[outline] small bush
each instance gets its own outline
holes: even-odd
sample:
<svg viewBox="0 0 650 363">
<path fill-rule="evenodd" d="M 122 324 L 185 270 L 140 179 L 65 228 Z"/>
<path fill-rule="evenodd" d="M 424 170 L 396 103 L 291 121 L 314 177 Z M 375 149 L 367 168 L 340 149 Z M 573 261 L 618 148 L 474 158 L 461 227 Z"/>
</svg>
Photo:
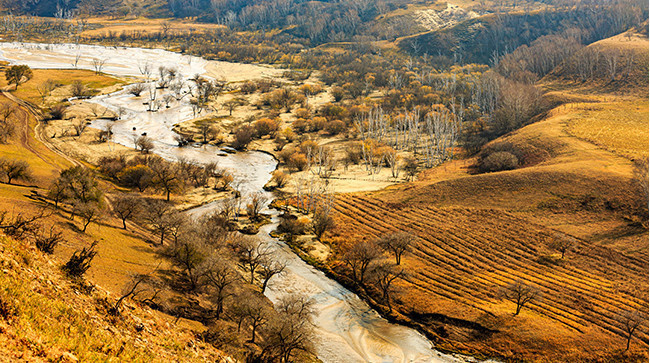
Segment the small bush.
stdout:
<svg viewBox="0 0 650 363">
<path fill-rule="evenodd" d="M 295 169 L 297 171 L 301 171 L 305 170 L 306 166 L 308 165 L 309 161 L 306 155 L 302 153 L 296 152 L 290 158 L 289 163 L 288 161 L 288 166 Z"/>
<path fill-rule="evenodd" d="M 49 114 L 52 120 L 53 119 L 63 119 L 65 116 L 66 110 L 67 108 L 65 104 L 59 103 L 60 104 L 53 105 L 50 109 Z"/>
<path fill-rule="evenodd" d="M 503 151 L 499 151 L 490 154 L 485 157 L 480 159 L 479 164 L 479 172 L 494 172 L 506 170 L 511 170 L 517 168 L 519 165 L 519 161 L 517 157 L 512 153 Z"/>
<path fill-rule="evenodd" d="M 255 133 L 255 129 L 252 126 L 244 125 L 238 128 L 235 132 L 235 139 L 232 145 L 235 149 L 240 150 L 246 148 L 248 144 L 252 141 Z"/>
<path fill-rule="evenodd" d="M 328 122 L 325 126 L 325 131 L 330 135 L 337 135 L 346 130 L 346 125 L 343 121 L 339 120 L 333 120 L 335 121 Z"/>
<path fill-rule="evenodd" d="M 38 231 L 41 232 L 35 235 L 34 240 L 36 247 L 41 251 L 48 254 L 52 254 L 55 248 L 63 239 L 62 233 L 58 231 L 52 226 L 47 234 L 45 231 Z"/>
<path fill-rule="evenodd" d="M 90 267 L 90 265 L 97 253 L 95 249 L 98 242 L 94 241 L 88 249 L 85 247 L 75 252 L 74 253 L 63 267 L 63 271 L 69 276 L 76 279 L 82 278 L 83 276 Z"/>
</svg>

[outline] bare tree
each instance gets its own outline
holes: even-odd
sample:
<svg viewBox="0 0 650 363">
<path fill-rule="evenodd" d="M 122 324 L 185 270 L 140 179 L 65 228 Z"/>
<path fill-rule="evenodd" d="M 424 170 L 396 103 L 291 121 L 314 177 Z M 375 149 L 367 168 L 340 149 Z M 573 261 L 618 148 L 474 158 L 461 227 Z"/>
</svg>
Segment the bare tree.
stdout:
<svg viewBox="0 0 650 363">
<path fill-rule="evenodd" d="M 403 253 L 410 251 L 411 247 L 415 240 L 414 236 L 408 233 L 404 232 L 396 232 L 381 236 L 377 241 L 377 245 L 389 252 L 393 254 L 395 258 L 395 264 L 400 266 Z"/>
<path fill-rule="evenodd" d="M 335 227 L 335 223 L 334 219 L 331 215 L 331 208 L 325 207 L 320 207 L 316 209 L 312 218 L 312 227 L 317 238 L 320 239 L 325 232 Z"/>
<path fill-rule="evenodd" d="M 250 197 L 250 201 L 247 205 L 247 210 L 249 217 L 251 221 L 255 221 L 259 219 L 260 212 L 264 206 L 268 199 L 262 192 L 255 192 Z"/>
<path fill-rule="evenodd" d="M 244 104 L 244 100 L 239 98 L 233 98 L 223 103 L 223 106 L 229 111 L 229 115 L 232 116 L 232 113 L 235 109 Z"/>
<path fill-rule="evenodd" d="M 107 59 L 93 59 L 92 62 L 92 64 L 96 74 L 100 74 L 102 71 L 104 66 L 107 61 Z"/>
<path fill-rule="evenodd" d="M 233 247 L 238 256 L 240 264 L 244 269 L 248 271 L 250 278 L 249 283 L 253 284 L 255 280 L 255 276 L 257 271 L 270 255 L 271 251 L 268 246 L 263 244 L 256 238 L 246 236 L 237 241 L 236 242 Z"/>
<path fill-rule="evenodd" d="M 619 315 L 618 321 L 619 320 L 625 334 L 626 342 L 626 352 L 630 347 L 630 343 L 634 333 L 643 321 L 647 321 L 647 319 L 644 319 L 638 311 L 628 310 L 623 310 Z"/>
<path fill-rule="evenodd" d="M 73 123 L 73 128 L 75 131 L 77 137 L 81 136 L 81 135 L 88 125 L 86 121 L 82 119 L 80 119 Z"/>
<path fill-rule="evenodd" d="M 412 181 L 417 174 L 418 172 L 418 164 L 416 159 L 414 158 L 407 158 L 404 162 L 403 166 L 402 167 L 403 169 L 407 175 L 407 179 L 408 181 Z"/>
<path fill-rule="evenodd" d="M 59 231 L 52 225 L 47 233 L 44 228 L 40 228 L 34 236 L 34 242 L 36 247 L 41 251 L 48 254 L 52 254 L 55 248 L 63 239 L 63 234 Z"/>
<path fill-rule="evenodd" d="M 166 200 L 169 201 L 171 193 L 174 193 L 180 191 L 184 188 L 184 181 L 182 180 L 182 176 L 177 166 L 173 165 L 172 163 L 168 162 L 161 158 L 158 157 L 151 160 L 149 164 L 153 176 L 152 181 L 154 186 L 163 191 L 166 195 Z"/>
<path fill-rule="evenodd" d="M 138 66 L 140 73 L 144 76 L 145 76 L 147 82 L 148 82 L 151 76 L 153 69 L 153 67 L 150 61 L 144 61 L 146 62 L 139 63 Z"/>
<path fill-rule="evenodd" d="M 270 323 L 267 329 L 267 338 L 263 345 L 262 354 L 262 360 L 286 362 L 301 361 L 295 354 L 304 353 L 310 354 L 314 352 L 314 348 L 313 343 L 314 335 L 312 320 L 314 313 L 314 301 L 302 295 L 287 295 L 280 300 L 276 305 L 277 315 Z"/>
<path fill-rule="evenodd" d="M 164 242 L 166 234 L 171 230 L 170 220 L 171 216 L 174 211 L 173 206 L 163 201 L 155 199 L 151 199 L 142 207 L 142 218 L 152 229 L 160 235 L 160 244 L 162 245 Z"/>
<path fill-rule="evenodd" d="M 73 278 L 78 279 L 82 278 L 85 273 L 90 267 L 92 261 L 97 254 L 96 247 L 99 241 L 94 241 L 87 250 L 86 246 L 79 250 L 75 251 L 66 264 L 62 268 L 68 275 Z"/>
<path fill-rule="evenodd" d="M 0 143 L 7 143 L 8 139 L 14 134 L 15 129 L 13 124 L 10 120 L 10 117 L 14 114 L 16 110 L 15 106 L 11 103 L 7 102 L 2 102 L 4 103 L 0 103 L 0 120 L 2 121 L 0 124 Z"/>
<path fill-rule="evenodd" d="M 139 137 L 136 141 L 136 148 L 140 150 L 141 152 L 146 154 L 150 152 L 154 147 L 154 144 L 152 139 L 145 135 Z"/>
<path fill-rule="evenodd" d="M 21 180 L 27 182 L 33 180 L 32 172 L 30 167 L 28 163 L 22 160 L 10 159 L 1 156 L 0 161 L 0 176 L 6 178 L 6 183 L 11 184 L 15 180 Z"/>
<path fill-rule="evenodd" d="M 175 265 L 182 269 L 189 285 L 190 291 L 195 291 L 201 286 L 206 270 L 203 265 L 209 255 L 209 249 L 199 239 L 191 238 L 194 237 L 190 235 L 175 244 L 171 245 L 166 249 L 165 253 L 172 261 Z"/>
<path fill-rule="evenodd" d="M 77 201 L 74 206 L 74 209 L 77 215 L 81 216 L 83 225 L 82 232 L 85 233 L 90 223 L 97 221 L 101 218 L 103 208 L 103 204 L 97 202 L 91 201 L 87 202 L 83 202 Z"/>
<path fill-rule="evenodd" d="M 569 236 L 557 234 L 554 239 L 550 244 L 549 242 L 549 247 L 550 247 L 561 253 L 561 258 L 564 259 L 565 253 L 569 251 L 576 244 L 576 240 Z"/>
<path fill-rule="evenodd" d="M 232 287 L 240 278 L 236 271 L 224 260 L 211 259 L 208 263 L 209 266 L 206 270 L 205 275 L 207 284 L 214 290 L 210 295 L 211 300 L 215 303 L 217 307 L 215 311 L 215 319 L 220 319 L 220 317 L 223 312 L 223 306 L 226 299 L 233 295 Z"/>
<path fill-rule="evenodd" d="M 53 80 L 49 79 L 47 80 L 36 87 L 37 92 L 38 92 L 41 97 L 42 103 L 44 104 L 46 99 L 56 87 L 56 84 Z"/>
<path fill-rule="evenodd" d="M 370 242 L 359 242 L 342 256 L 342 261 L 352 269 L 353 278 L 355 282 L 362 286 L 368 269 L 372 263 L 381 257 L 381 253 L 375 244 Z"/>
<path fill-rule="evenodd" d="M 607 73 L 611 81 L 614 81 L 616 77 L 618 68 L 618 64 L 620 56 L 621 55 L 620 50 L 609 50 L 608 52 L 604 52 L 603 55 L 604 56 Z"/>
<path fill-rule="evenodd" d="M 136 83 L 128 89 L 129 93 L 137 97 L 139 97 L 147 88 L 145 84 L 143 83 Z"/>
<path fill-rule="evenodd" d="M 392 312 L 392 307 L 390 301 L 390 295 L 393 289 L 393 282 L 398 279 L 406 277 L 406 275 L 403 269 L 398 268 L 387 262 L 377 264 L 373 267 L 370 273 L 376 283 L 376 285 L 380 290 L 382 294 L 382 299 L 387 305 L 390 311 Z"/>
<path fill-rule="evenodd" d="M 124 287 L 122 296 L 119 298 L 110 310 L 113 315 L 119 315 L 121 307 L 125 299 L 136 296 L 141 293 L 146 289 L 145 284 L 148 279 L 149 279 L 149 275 L 145 274 L 134 274 L 131 278 L 127 285 Z"/>
<path fill-rule="evenodd" d="M 140 199 L 136 195 L 130 194 L 118 194 L 114 199 L 112 203 L 113 211 L 118 215 L 122 222 L 123 229 L 127 230 L 126 220 L 136 216 L 140 213 L 142 204 Z"/>
<path fill-rule="evenodd" d="M 283 261 L 270 261 L 268 257 L 265 262 L 262 263 L 258 273 L 262 281 L 261 290 L 262 295 L 268 286 L 269 281 L 272 277 L 283 273 L 286 268 L 286 263 Z"/>
<path fill-rule="evenodd" d="M 536 287 L 526 284 L 520 280 L 516 280 L 503 289 L 503 296 L 508 300 L 516 304 L 516 310 L 514 314 L 515 316 L 519 314 L 524 305 L 537 298 L 539 294 L 539 291 Z"/>
<path fill-rule="evenodd" d="M 246 301 L 244 301 L 244 315 L 251 327 L 251 337 L 250 342 L 255 344 L 257 329 L 265 325 L 270 319 L 272 310 L 267 306 L 265 301 L 256 294 L 251 294 L 246 297 Z"/>
</svg>

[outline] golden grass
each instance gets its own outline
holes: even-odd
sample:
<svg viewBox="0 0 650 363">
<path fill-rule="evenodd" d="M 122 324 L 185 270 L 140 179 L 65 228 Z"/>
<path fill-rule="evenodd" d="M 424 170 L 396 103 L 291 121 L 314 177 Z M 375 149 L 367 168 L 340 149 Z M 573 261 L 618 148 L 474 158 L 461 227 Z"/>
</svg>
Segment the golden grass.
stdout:
<svg viewBox="0 0 650 363">
<path fill-rule="evenodd" d="M 441 314 L 471 321 L 499 331 L 479 339 L 470 329 L 452 324 L 444 325 L 451 336 L 440 347 L 525 360 L 548 359 L 552 361 L 583 360 L 605 354 L 625 346 L 618 315 L 621 310 L 632 308 L 644 312 L 648 310 L 647 279 L 647 257 L 632 258 L 586 241 L 579 241 L 563 261 L 547 244 L 556 237 L 557 232 L 531 223 L 501 210 L 431 207 L 426 205 L 390 204 L 379 201 L 371 196 L 343 195 L 336 201 L 337 227 L 333 240 L 345 239 L 351 244 L 356 241 L 371 240 L 387 232 L 406 231 L 418 237 L 411 254 L 406 256 L 403 263 L 410 276 L 399 283 L 401 292 L 394 298 L 401 313 Z M 516 279 L 538 286 L 543 292 L 543 296 L 529 305 L 520 316 L 513 318 L 514 304 L 501 300 L 499 289 Z M 646 350 L 648 328 L 644 323 L 633 343 L 637 350 Z M 344 243 L 334 246 L 340 254 L 350 246 Z M 434 321 L 424 325 L 433 330 L 440 324 Z M 507 352 L 497 347 L 508 344 Z"/>
<path fill-rule="evenodd" d="M 48 80 L 52 80 L 57 84 L 63 87 L 67 86 L 76 81 L 80 81 L 90 89 L 100 89 L 125 83 L 117 78 L 102 74 L 96 74 L 95 72 L 87 70 L 69 69 L 60 70 L 58 69 L 33 69 L 33 78 L 25 83 L 20 85 L 17 90 L 13 91 L 13 86 L 11 86 L 12 92 L 16 97 L 34 104 L 39 105 L 43 102 L 41 96 L 36 89 Z M 6 87 L 7 83 L 3 73 L 0 79 L 0 87 Z"/>
<path fill-rule="evenodd" d="M 15 159 L 22 160 L 29 163 L 35 179 L 33 182 L 42 187 L 48 187 L 51 182 L 61 169 L 73 166 L 69 161 L 53 152 L 41 143 L 35 140 L 34 135 L 34 128 L 38 122 L 31 114 L 19 106 L 10 119 L 13 123 L 15 127 L 15 134 L 8 144 L 0 144 L 0 156 Z M 0 95 L 0 102 L 12 102 Z"/>
<path fill-rule="evenodd" d="M 1 241 L 0 264 L 5 270 L 0 276 L 0 300 L 14 311 L 5 319 L 0 319 L 0 353 L 4 359 L 16 361 L 114 361 L 193 361 L 197 359 L 218 360 L 222 355 L 212 347 L 195 339 L 192 334 L 171 324 L 163 315 L 129 302 L 119 318 L 111 317 L 107 312 L 106 294 L 96 290 L 89 294 L 77 292 L 74 284 L 62 276 L 57 262 L 43 256 L 32 247 L 2 236 Z M 141 324 L 142 328 L 139 332 L 136 327 Z M 197 349 L 188 348 L 189 343 Z M 114 299 L 108 298 L 108 305 Z"/>
<path fill-rule="evenodd" d="M 117 34 L 138 32 L 142 34 L 149 34 L 161 32 L 163 25 L 168 26 L 168 32 L 173 33 L 185 33 L 189 32 L 202 33 L 215 29 L 223 28 L 225 26 L 219 24 L 199 23 L 181 19 L 151 19 L 145 18 L 127 19 L 116 19 L 101 17 L 87 19 L 91 25 L 99 25 L 100 27 L 93 29 L 86 30 L 80 34 L 83 37 L 89 37 L 100 36 L 112 33 Z"/>
<path fill-rule="evenodd" d="M 595 105 L 583 104 L 573 111 L 568 122 L 567 129 L 570 134 L 593 143 L 624 157 L 632 159 L 648 158 L 648 128 L 649 124 L 648 99 L 627 102 L 605 103 Z"/>
</svg>

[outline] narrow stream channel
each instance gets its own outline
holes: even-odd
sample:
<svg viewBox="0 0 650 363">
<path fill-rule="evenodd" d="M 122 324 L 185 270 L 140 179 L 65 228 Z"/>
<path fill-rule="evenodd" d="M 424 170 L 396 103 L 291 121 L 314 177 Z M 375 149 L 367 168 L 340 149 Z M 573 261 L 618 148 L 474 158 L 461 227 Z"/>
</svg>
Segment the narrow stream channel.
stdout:
<svg viewBox="0 0 650 363">
<path fill-rule="evenodd" d="M 388 322 L 354 294 L 303 261 L 286 244 L 268 235 L 278 224 L 277 212 L 268 209 L 264 211 L 272 215 L 272 223 L 261 228 L 258 237 L 273 248 L 274 256 L 287 262 L 285 273 L 272 279 L 266 294 L 271 301 L 276 302 L 285 294 L 302 293 L 314 299 L 317 313 L 315 318 L 317 355 L 324 362 L 444 362 L 475 361 L 468 357 L 457 357 L 443 354 L 433 349 L 431 342 L 415 330 Z M 265 192 L 262 188 L 269 179 L 277 163 L 272 156 L 259 152 L 226 154 L 214 146 L 189 147 L 179 148 L 173 138 L 172 125 L 192 118 L 192 112 L 187 99 L 172 102 L 169 108 L 147 113 L 143 97 L 135 98 L 124 90 L 88 100 L 116 110 L 120 108 L 126 111 L 122 119 L 114 122 L 114 142 L 133 148 L 133 137 L 145 133 L 156 142 L 153 152 L 172 160 L 182 157 L 201 163 L 214 161 L 232 173 L 244 197 L 255 192 Z M 0 59 L 16 64 L 26 64 L 33 68 L 72 68 L 75 58 L 80 55 L 77 67 L 92 70 L 92 59 L 107 60 L 103 72 L 123 76 L 141 76 L 138 66 L 145 62 L 151 62 L 155 71 L 159 65 L 175 66 L 186 79 L 198 73 L 210 76 L 224 76 L 229 82 L 275 75 L 278 71 L 267 67 L 211 61 L 160 50 L 63 44 L 55 45 L 20 43 L 0 43 Z M 201 215 L 216 210 L 219 203 L 212 203 L 187 211 L 194 215 Z M 107 120 L 96 120 L 91 126 L 101 128 Z"/>
</svg>

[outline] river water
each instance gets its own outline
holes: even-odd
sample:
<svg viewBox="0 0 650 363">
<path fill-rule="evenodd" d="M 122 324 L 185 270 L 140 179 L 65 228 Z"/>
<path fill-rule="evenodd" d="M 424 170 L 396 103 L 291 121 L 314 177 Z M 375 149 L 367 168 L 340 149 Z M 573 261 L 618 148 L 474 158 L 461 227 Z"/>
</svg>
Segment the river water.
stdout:
<svg viewBox="0 0 650 363">
<path fill-rule="evenodd" d="M 318 357 L 324 362 L 444 362 L 475 361 L 471 358 L 446 355 L 433 349 L 431 342 L 415 330 L 388 322 L 354 294 L 303 261 L 286 244 L 268 235 L 278 224 L 277 212 L 266 209 L 272 216 L 272 223 L 262 227 L 258 235 L 260 239 L 272 246 L 275 257 L 287 262 L 285 273 L 272 279 L 265 295 L 275 303 L 285 294 L 300 293 L 311 297 L 315 302 L 316 349 Z M 173 125 L 193 117 L 187 98 L 172 102 L 169 108 L 162 108 L 157 112 L 149 112 L 143 102 L 148 96 L 137 98 L 123 90 L 107 95 L 99 96 L 89 100 L 115 110 L 120 108 L 125 112 L 120 120 L 113 122 L 114 142 L 133 148 L 133 138 L 145 133 L 156 142 L 154 152 L 168 159 L 184 158 L 201 163 L 214 161 L 234 175 L 235 181 L 244 196 L 257 192 L 267 193 L 262 188 L 269 179 L 277 164 L 272 156 L 259 152 L 226 154 L 214 146 L 189 147 L 179 148 L 174 140 Z M 0 43 L 0 60 L 6 60 L 14 64 L 26 64 L 33 68 L 71 68 L 78 57 L 77 68 L 93 70 L 93 60 L 99 59 L 105 61 L 103 72 L 121 76 L 141 77 L 140 67 L 148 61 L 156 71 L 160 65 L 175 67 L 186 79 L 197 74 L 237 81 L 278 75 L 280 71 L 269 67 L 211 61 L 161 50 L 64 44 L 52 45 L 21 43 Z M 201 215 L 218 209 L 217 202 L 188 211 L 194 215 Z M 102 128 L 107 120 L 96 120 L 92 126 Z"/>
</svg>

